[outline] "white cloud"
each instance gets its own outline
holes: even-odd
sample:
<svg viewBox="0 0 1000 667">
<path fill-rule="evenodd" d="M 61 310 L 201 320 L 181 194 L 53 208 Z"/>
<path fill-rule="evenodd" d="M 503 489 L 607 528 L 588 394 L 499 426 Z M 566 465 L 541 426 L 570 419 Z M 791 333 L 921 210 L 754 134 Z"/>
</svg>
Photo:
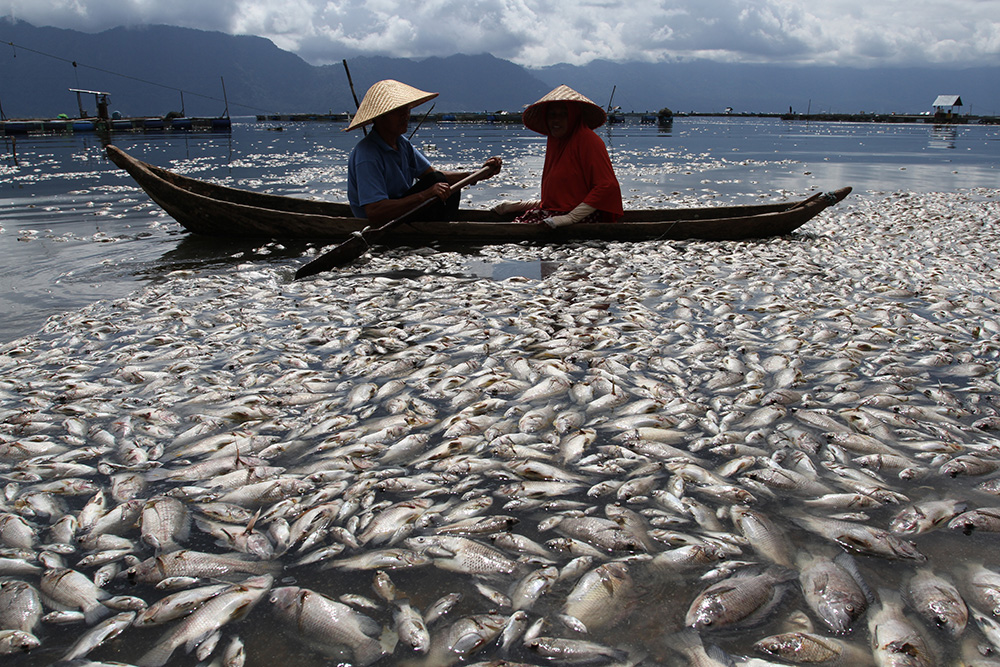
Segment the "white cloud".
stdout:
<svg viewBox="0 0 1000 667">
<path fill-rule="evenodd" d="M 656 61 L 682 58 L 705 57 L 726 61 L 865 66 L 939 64 L 965 66 L 1000 65 L 1000 3 L 996 0 L 952 0 L 945 10 L 939 0 L 828 0 L 822 3 L 802 0 L 593 0 L 355 0 L 45 0 L 0 0 L 0 14 L 37 24 L 96 31 L 120 25 L 165 24 L 262 36 L 314 63 L 329 63 L 357 54 L 421 57 L 487 52 L 529 67 L 561 63 L 583 64 L 594 59 Z"/>
</svg>

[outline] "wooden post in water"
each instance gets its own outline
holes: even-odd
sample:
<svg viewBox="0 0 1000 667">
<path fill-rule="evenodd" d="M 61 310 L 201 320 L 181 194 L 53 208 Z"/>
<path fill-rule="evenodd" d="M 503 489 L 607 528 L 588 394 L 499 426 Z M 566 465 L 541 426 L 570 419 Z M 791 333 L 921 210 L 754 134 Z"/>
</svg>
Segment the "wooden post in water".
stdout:
<svg viewBox="0 0 1000 667">
<path fill-rule="evenodd" d="M 229 118 L 228 101 L 225 87 L 224 78 L 220 76 L 220 81 L 221 79 L 224 98 L 225 108 L 223 115 L 223 117 Z"/>
<path fill-rule="evenodd" d="M 357 109 L 359 109 L 360 105 L 358 98 L 355 91 L 351 75 L 348 66 L 346 59 L 343 59 L 343 64 L 348 80 L 350 89 Z M 367 135 L 367 127 L 363 125 L 362 129 L 365 137 Z"/>
</svg>

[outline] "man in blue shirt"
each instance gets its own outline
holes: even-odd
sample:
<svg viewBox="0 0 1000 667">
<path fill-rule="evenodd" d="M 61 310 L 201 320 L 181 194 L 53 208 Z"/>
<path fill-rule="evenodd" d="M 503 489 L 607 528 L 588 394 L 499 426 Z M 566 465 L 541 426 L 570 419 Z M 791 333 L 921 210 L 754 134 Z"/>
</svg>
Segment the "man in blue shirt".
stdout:
<svg viewBox="0 0 1000 667">
<path fill-rule="evenodd" d="M 425 156 L 410 143 L 406 137 L 411 109 L 436 97 L 438 93 L 429 93 L 393 80 L 383 80 L 374 84 L 367 92 L 346 132 L 373 123 L 373 130 L 357 144 L 350 155 L 348 169 L 348 197 L 355 218 L 367 218 L 373 225 L 381 225 L 409 212 L 428 200 L 437 198 L 437 202 L 422 207 L 412 219 L 451 220 L 458 208 L 460 194 L 450 186 L 468 176 L 472 172 L 443 172 L 435 170 Z M 488 178 L 500 172 L 502 164 L 501 157 L 492 157 L 483 164 L 491 170 L 484 178 Z"/>
</svg>

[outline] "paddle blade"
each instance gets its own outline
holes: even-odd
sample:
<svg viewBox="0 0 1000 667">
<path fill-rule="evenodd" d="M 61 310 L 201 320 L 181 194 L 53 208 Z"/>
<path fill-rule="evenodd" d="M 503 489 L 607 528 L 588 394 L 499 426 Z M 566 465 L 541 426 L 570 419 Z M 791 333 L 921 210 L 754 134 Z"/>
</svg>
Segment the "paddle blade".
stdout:
<svg viewBox="0 0 1000 667">
<path fill-rule="evenodd" d="M 329 270 L 333 268 L 347 264 L 361 256 L 368 249 L 369 245 L 366 239 L 360 235 L 352 235 L 350 238 L 298 269 L 295 274 L 296 280 Z"/>
</svg>

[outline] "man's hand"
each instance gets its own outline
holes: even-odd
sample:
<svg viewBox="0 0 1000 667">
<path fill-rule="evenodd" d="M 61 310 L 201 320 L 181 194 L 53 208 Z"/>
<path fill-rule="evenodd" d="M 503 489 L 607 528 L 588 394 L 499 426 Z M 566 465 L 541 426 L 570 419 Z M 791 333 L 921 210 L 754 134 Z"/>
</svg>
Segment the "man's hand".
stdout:
<svg viewBox="0 0 1000 667">
<path fill-rule="evenodd" d="M 425 199 L 430 199 L 436 197 L 442 201 L 446 201 L 452 193 L 452 188 L 446 183 L 441 182 L 435 183 L 422 194 L 426 195 Z"/>
</svg>

